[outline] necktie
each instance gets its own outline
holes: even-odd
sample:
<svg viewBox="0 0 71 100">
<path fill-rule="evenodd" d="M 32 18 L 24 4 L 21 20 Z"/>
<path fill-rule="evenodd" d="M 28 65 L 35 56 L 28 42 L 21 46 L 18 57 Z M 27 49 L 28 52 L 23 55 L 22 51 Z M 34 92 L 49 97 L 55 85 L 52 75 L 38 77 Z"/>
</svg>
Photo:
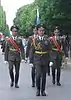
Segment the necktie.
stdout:
<svg viewBox="0 0 71 100">
<path fill-rule="evenodd" d="M 43 41 L 43 37 L 41 37 L 41 41 Z"/>
<path fill-rule="evenodd" d="M 39 37 L 39 40 L 42 41 L 43 41 L 43 37 Z"/>
</svg>

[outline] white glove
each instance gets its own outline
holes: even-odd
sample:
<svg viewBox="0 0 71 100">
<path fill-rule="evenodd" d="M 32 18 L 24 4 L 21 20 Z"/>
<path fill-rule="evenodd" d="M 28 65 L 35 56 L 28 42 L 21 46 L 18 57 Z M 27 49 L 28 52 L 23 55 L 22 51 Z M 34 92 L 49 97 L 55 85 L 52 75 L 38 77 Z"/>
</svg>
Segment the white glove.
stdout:
<svg viewBox="0 0 71 100">
<path fill-rule="evenodd" d="M 53 66 L 53 62 L 50 62 L 49 65 L 50 67 Z"/>
<path fill-rule="evenodd" d="M 29 58 L 25 58 L 25 63 L 27 63 L 28 59 Z"/>
<path fill-rule="evenodd" d="M 26 62 L 28 59 L 29 58 L 25 58 Z"/>
<path fill-rule="evenodd" d="M 21 62 L 24 62 L 24 59 L 22 59 Z"/>
<path fill-rule="evenodd" d="M 28 64 L 32 67 L 33 67 L 33 64 L 32 63 Z"/>
<path fill-rule="evenodd" d="M 66 57 L 66 60 L 68 60 L 68 57 Z"/>
<path fill-rule="evenodd" d="M 6 61 L 3 62 L 6 64 L 8 64 L 8 62 Z"/>
</svg>

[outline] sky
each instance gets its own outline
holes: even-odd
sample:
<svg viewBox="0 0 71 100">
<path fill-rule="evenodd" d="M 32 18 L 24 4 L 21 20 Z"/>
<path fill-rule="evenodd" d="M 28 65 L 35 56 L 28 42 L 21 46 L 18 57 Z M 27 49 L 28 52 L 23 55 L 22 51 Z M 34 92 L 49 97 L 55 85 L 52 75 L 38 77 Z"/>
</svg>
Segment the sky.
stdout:
<svg viewBox="0 0 71 100">
<path fill-rule="evenodd" d="M 1 5 L 2 5 L 4 10 L 6 13 L 6 17 L 7 23 L 9 26 L 10 28 L 13 24 L 13 19 L 15 18 L 17 10 L 22 6 L 33 2 L 35 0 L 1 0 Z"/>
</svg>

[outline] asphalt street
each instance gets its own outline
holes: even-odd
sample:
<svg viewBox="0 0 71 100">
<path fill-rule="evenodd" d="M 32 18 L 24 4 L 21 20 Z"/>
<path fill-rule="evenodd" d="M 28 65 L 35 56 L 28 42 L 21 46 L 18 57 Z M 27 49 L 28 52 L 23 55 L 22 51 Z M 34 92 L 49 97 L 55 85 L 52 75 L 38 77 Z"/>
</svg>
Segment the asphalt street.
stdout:
<svg viewBox="0 0 71 100">
<path fill-rule="evenodd" d="M 20 75 L 19 84 L 20 88 L 18 89 L 17 89 L 13 87 L 14 88 L 10 88 L 10 80 L 8 70 L 8 64 L 4 64 L 4 59 L 2 53 L 1 55 L 1 50 L 0 53 L 0 100 L 71 100 L 71 63 L 69 59 L 68 64 L 66 67 L 67 68 L 62 69 L 61 74 L 61 82 L 62 86 L 60 87 L 56 86 L 58 85 L 53 86 L 52 81 L 52 80 L 51 76 L 49 76 L 47 75 L 46 91 L 48 95 L 45 97 L 39 96 L 41 97 L 36 97 L 36 87 L 34 88 L 31 87 L 31 68 L 28 63 L 21 63 L 20 71 Z"/>
</svg>

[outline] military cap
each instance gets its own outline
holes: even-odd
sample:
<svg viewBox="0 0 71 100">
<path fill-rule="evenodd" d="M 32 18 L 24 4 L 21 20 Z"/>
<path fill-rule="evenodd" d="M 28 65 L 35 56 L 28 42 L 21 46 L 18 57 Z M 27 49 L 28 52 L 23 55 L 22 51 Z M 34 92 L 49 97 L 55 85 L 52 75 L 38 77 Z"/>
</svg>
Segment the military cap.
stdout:
<svg viewBox="0 0 71 100">
<path fill-rule="evenodd" d="M 14 25 L 13 26 L 12 25 L 10 29 L 11 31 L 15 28 L 18 32 L 19 28 L 19 27 Z"/>
<path fill-rule="evenodd" d="M 54 33 L 60 34 L 60 32 L 57 28 L 56 30 L 55 28 Z"/>
<path fill-rule="evenodd" d="M 38 24 L 37 26 L 37 30 L 41 27 L 45 28 L 45 25 L 43 24 Z"/>
<path fill-rule="evenodd" d="M 35 25 L 33 25 L 32 28 L 33 29 L 37 28 L 37 26 Z"/>
<path fill-rule="evenodd" d="M 58 29 L 59 31 L 59 27 L 57 26 L 55 26 L 54 30 Z"/>
</svg>

